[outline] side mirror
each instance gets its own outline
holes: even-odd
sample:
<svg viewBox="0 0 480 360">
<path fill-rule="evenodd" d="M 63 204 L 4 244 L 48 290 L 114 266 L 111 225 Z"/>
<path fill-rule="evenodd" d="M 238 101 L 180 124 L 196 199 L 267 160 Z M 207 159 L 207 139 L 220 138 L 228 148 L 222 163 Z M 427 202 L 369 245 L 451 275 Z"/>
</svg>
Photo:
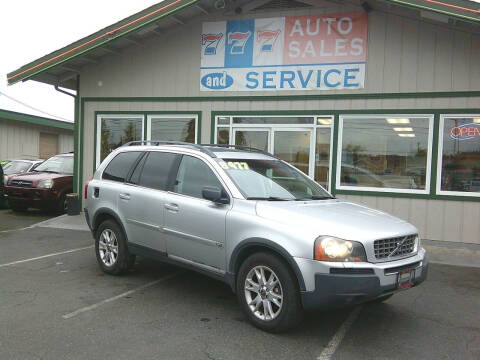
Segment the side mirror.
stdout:
<svg viewBox="0 0 480 360">
<path fill-rule="evenodd" d="M 229 199 L 220 188 L 215 186 L 204 186 L 202 190 L 202 195 L 204 199 L 220 204 L 227 204 L 230 202 Z"/>
</svg>

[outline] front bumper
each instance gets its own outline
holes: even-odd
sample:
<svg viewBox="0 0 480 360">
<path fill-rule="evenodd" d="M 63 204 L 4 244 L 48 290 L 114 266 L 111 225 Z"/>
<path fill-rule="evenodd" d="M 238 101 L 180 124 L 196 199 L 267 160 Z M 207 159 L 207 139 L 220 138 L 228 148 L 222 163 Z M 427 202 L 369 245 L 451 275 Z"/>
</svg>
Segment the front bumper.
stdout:
<svg viewBox="0 0 480 360">
<path fill-rule="evenodd" d="M 317 262 L 310 260 L 296 258 L 304 278 L 308 290 L 301 292 L 302 304 L 305 309 L 323 309 L 351 305 L 371 300 L 397 291 L 397 278 L 400 271 L 406 269 L 414 269 L 413 285 L 417 286 L 427 278 L 428 270 L 428 259 L 423 248 L 414 256 L 400 260 L 382 263 L 361 263 L 356 264 L 350 263 L 331 263 Z M 311 272 L 317 266 L 317 271 Z M 333 265 L 336 267 L 328 267 Z"/>
<path fill-rule="evenodd" d="M 53 193 L 52 189 L 46 189 L 30 188 L 7 186 L 4 190 L 6 199 L 10 202 L 14 203 L 18 206 L 25 207 L 29 207 L 33 208 L 42 209 L 54 208 L 57 204 L 58 199 L 57 195 Z"/>
</svg>

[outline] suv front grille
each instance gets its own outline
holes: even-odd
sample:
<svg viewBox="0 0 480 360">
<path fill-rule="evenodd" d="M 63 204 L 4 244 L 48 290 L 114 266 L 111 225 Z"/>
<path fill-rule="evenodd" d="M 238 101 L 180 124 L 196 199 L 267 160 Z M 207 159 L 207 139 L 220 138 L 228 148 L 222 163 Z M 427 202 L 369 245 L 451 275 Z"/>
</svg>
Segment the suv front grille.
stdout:
<svg viewBox="0 0 480 360">
<path fill-rule="evenodd" d="M 397 257 L 401 256 L 406 255 L 413 252 L 415 247 L 415 240 L 417 236 L 416 234 L 412 235 L 398 237 L 378 240 L 374 240 L 374 254 L 377 259 L 384 259 L 390 257 Z"/>
<path fill-rule="evenodd" d="M 32 181 L 18 180 L 12 180 L 11 183 L 12 186 L 25 187 L 32 187 L 33 183 Z"/>
</svg>

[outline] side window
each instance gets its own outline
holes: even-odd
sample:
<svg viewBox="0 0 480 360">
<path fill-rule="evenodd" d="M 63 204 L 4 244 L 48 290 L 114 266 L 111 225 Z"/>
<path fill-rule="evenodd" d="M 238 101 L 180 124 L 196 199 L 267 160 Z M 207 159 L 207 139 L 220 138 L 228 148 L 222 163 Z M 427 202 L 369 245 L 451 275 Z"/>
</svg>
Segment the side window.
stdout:
<svg viewBox="0 0 480 360">
<path fill-rule="evenodd" d="M 124 152 L 118 154 L 107 166 L 103 173 L 102 178 L 106 180 L 118 181 L 119 182 L 124 182 L 131 168 L 142 152 Z"/>
<path fill-rule="evenodd" d="M 129 179 L 127 179 L 127 183 L 134 184 L 139 184 L 140 178 L 140 177 L 147 155 L 145 154 L 140 161 L 138 161 Z"/>
<path fill-rule="evenodd" d="M 202 190 L 204 186 L 216 186 L 221 189 L 223 188 L 219 180 L 206 163 L 199 159 L 191 156 L 184 155 L 180 164 L 175 183 L 174 192 L 181 194 L 199 198 L 202 198 Z"/>
<path fill-rule="evenodd" d="M 175 175 L 174 171 L 175 165 L 179 158 L 179 155 L 171 153 L 152 151 L 147 155 L 140 178 L 139 183 L 142 186 L 160 190 L 167 190 L 169 186 L 173 182 L 173 178 Z"/>
</svg>

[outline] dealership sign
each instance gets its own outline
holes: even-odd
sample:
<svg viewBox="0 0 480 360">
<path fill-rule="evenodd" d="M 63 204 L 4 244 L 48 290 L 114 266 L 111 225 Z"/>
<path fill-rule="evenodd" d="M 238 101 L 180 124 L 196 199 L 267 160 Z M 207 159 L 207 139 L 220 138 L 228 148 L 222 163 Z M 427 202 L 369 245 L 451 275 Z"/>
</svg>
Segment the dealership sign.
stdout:
<svg viewBox="0 0 480 360">
<path fill-rule="evenodd" d="M 349 13 L 312 16 L 302 16 L 239 20 L 203 23 L 201 39 L 201 61 L 200 90 L 205 91 L 257 91 L 358 89 L 364 87 L 367 38 L 367 13 Z"/>
</svg>

